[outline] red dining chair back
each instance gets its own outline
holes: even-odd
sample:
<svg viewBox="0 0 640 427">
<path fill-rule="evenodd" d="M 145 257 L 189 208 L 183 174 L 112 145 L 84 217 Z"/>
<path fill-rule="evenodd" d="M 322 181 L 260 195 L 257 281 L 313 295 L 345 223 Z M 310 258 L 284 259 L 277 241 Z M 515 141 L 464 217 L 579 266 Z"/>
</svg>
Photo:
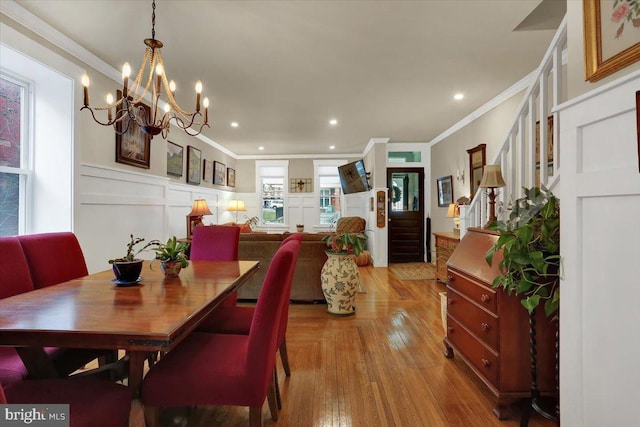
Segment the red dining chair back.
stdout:
<svg viewBox="0 0 640 427">
<path fill-rule="evenodd" d="M 51 232 L 17 236 L 29 269 L 32 282 L 35 289 L 43 288 L 88 275 L 88 271 L 83 253 L 75 234 L 71 232 Z M 114 362 L 117 358 L 117 352 L 108 350 L 90 349 L 69 349 L 47 348 L 45 350 L 54 360 L 56 370 L 62 375 L 67 375 L 82 367 L 87 363 L 101 356 L 101 365 L 107 362 Z"/>
<path fill-rule="evenodd" d="M 241 228 L 237 226 L 222 226 L 213 225 L 195 227 L 192 238 L 190 252 L 190 259 L 196 261 L 200 260 L 211 261 L 237 261 L 238 257 L 240 230 Z M 223 307 L 232 307 L 236 305 L 237 301 L 237 292 L 233 292 L 226 298 L 220 306 Z"/>
<path fill-rule="evenodd" d="M 17 237 L 13 236 L 0 237 L 0 268 L 0 299 L 30 291 L 34 289 L 28 264 L 20 243 Z"/>
<path fill-rule="evenodd" d="M 303 238 L 303 234 L 301 233 L 294 233 L 288 236 L 284 239 L 283 240 L 280 245 L 281 246 L 288 242 L 293 240 L 296 241 L 301 242 Z"/>
<path fill-rule="evenodd" d="M 33 283 L 36 289 L 42 288 L 84 276 L 89 275 L 83 253 L 76 236 L 70 232 L 57 232 L 55 233 L 44 233 L 18 236 L 21 245 L 29 266 Z"/>
<path fill-rule="evenodd" d="M 141 397 L 145 408 L 145 415 L 148 426 L 153 426 L 155 421 L 155 408 L 171 406 L 206 405 L 233 405 L 250 407 L 250 426 L 262 426 L 261 410 L 264 400 L 268 397 L 272 418 L 277 421 L 273 375 L 279 323 L 290 292 L 298 243 L 292 243 L 283 246 L 276 252 L 266 274 L 258 299 L 249 335 L 193 333 L 152 367 L 143 381 Z"/>
<path fill-rule="evenodd" d="M 125 386 L 107 381 L 84 379 L 73 380 L 53 379 L 33 380 L 22 381 L 8 386 L 5 391 L 0 384 L 0 404 L 23 404 L 36 405 L 69 404 L 69 417 L 68 422 L 70 427 L 83 427 L 99 425 L 103 427 L 128 427 L 131 408 L 131 393 Z"/>
<path fill-rule="evenodd" d="M 225 226 L 214 225 L 210 226 L 204 226 L 196 227 L 192 237 L 191 246 L 190 259 L 195 261 L 199 260 L 218 261 L 234 261 L 238 260 L 238 253 L 240 233 L 240 227 L 236 226 Z"/>
</svg>

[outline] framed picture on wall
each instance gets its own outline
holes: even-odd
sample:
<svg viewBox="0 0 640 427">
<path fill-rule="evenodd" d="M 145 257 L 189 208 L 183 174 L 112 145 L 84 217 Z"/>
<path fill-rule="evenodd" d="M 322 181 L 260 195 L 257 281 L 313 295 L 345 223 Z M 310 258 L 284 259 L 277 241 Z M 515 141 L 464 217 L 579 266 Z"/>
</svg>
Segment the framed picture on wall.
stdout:
<svg viewBox="0 0 640 427">
<path fill-rule="evenodd" d="M 448 207 L 453 201 L 452 175 L 437 178 L 437 183 L 438 207 Z"/>
<path fill-rule="evenodd" d="M 212 182 L 213 174 L 213 161 L 209 161 L 205 159 L 203 162 L 204 169 L 203 172 L 203 180 L 207 182 Z"/>
<path fill-rule="evenodd" d="M 192 184 L 199 185 L 201 181 L 202 167 L 201 151 L 193 146 L 187 146 L 187 183 Z"/>
<path fill-rule="evenodd" d="M 115 162 L 147 169 L 150 169 L 150 146 L 151 138 L 148 134 L 144 133 L 135 121 L 127 117 L 118 123 L 117 122 Z M 142 103 L 139 103 L 134 106 L 144 108 L 148 117 L 150 114 L 150 107 Z M 115 117 L 123 114 L 120 107 Z M 121 91 L 117 91 L 118 98 L 122 97 Z M 119 134 L 125 130 L 126 128 L 126 132 Z"/>
<path fill-rule="evenodd" d="M 229 168 L 227 168 L 227 185 L 231 187 L 235 187 L 235 169 Z"/>
<path fill-rule="evenodd" d="M 184 150 L 182 146 L 176 144 L 170 141 L 167 141 L 167 175 L 171 175 L 181 177 L 183 174 L 183 154 Z"/>
<path fill-rule="evenodd" d="M 640 57 L 640 43 L 637 32 L 637 23 L 640 18 L 640 9 L 629 2 L 605 0 L 583 0 L 583 21 L 585 60 L 585 77 L 587 81 L 595 82 L 611 74 L 616 72 L 637 61 Z"/>
<path fill-rule="evenodd" d="M 220 162 L 214 161 L 214 181 L 213 183 L 217 185 L 225 185 L 226 165 Z"/>
</svg>

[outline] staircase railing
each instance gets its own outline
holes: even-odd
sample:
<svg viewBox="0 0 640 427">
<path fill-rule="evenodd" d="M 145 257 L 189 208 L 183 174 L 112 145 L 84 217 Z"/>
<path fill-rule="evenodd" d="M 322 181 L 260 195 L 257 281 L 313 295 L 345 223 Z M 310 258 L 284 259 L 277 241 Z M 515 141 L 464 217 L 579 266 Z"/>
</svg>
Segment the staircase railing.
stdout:
<svg viewBox="0 0 640 427">
<path fill-rule="evenodd" d="M 510 202 L 522 196 L 522 189 L 543 185 L 551 190 L 558 184 L 560 174 L 559 150 L 560 146 L 558 114 L 552 111 L 566 98 L 564 83 L 566 72 L 566 63 L 563 58 L 567 43 L 567 20 L 565 16 L 542 60 L 518 108 L 513 122 L 507 133 L 502 146 L 493 160 L 488 164 L 500 164 L 506 187 L 498 189 L 498 196 L 496 200 L 496 213 L 499 219 L 504 218 Z M 488 197 L 486 191 L 477 191 L 469 206 L 460 206 L 460 219 L 461 237 L 471 227 L 481 227 L 487 223 L 489 218 Z M 540 117 L 546 118 L 546 131 L 540 131 Z"/>
</svg>

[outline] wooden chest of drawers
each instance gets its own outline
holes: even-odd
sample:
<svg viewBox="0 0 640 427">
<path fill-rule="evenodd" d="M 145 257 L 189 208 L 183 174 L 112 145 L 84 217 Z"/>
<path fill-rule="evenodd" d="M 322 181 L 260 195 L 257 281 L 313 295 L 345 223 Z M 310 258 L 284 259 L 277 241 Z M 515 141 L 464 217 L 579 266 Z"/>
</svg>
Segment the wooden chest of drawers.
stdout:
<svg viewBox="0 0 640 427">
<path fill-rule="evenodd" d="M 465 235 L 448 261 L 447 294 L 447 334 L 444 341 L 448 357 L 453 357 L 453 350 L 487 386 L 498 401 L 494 413 L 501 419 L 506 417 L 508 406 L 518 399 L 530 396 L 531 378 L 531 367 L 529 333 L 529 316 L 517 297 L 491 287 L 492 280 L 499 275 L 498 264 L 502 257 L 497 253 L 492 268 L 485 262 L 485 254 L 498 236 L 485 230 L 471 229 Z M 538 386 L 542 394 L 555 394 L 555 328 L 539 309 L 537 315 Z"/>
<path fill-rule="evenodd" d="M 455 234 L 452 232 L 434 232 L 436 253 L 436 280 L 442 283 L 447 283 L 447 262 L 459 242 L 459 234 Z"/>
</svg>

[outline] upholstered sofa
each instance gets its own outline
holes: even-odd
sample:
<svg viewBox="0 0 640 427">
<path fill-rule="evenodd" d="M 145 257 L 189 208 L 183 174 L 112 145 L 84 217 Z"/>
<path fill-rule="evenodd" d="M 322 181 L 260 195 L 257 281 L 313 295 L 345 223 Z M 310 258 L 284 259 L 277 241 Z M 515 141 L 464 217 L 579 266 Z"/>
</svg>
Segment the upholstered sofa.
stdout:
<svg viewBox="0 0 640 427">
<path fill-rule="evenodd" d="M 321 240 L 325 233 L 304 233 L 296 267 L 294 274 L 290 300 L 294 302 L 325 302 L 321 287 L 320 273 L 327 258 L 325 252 L 327 245 Z M 238 290 L 238 298 L 242 300 L 257 300 L 263 280 L 271 260 L 281 243 L 290 233 L 282 233 L 278 234 L 253 232 L 240 234 L 239 255 L 239 260 L 259 260 L 262 266 L 255 275 Z"/>
</svg>

